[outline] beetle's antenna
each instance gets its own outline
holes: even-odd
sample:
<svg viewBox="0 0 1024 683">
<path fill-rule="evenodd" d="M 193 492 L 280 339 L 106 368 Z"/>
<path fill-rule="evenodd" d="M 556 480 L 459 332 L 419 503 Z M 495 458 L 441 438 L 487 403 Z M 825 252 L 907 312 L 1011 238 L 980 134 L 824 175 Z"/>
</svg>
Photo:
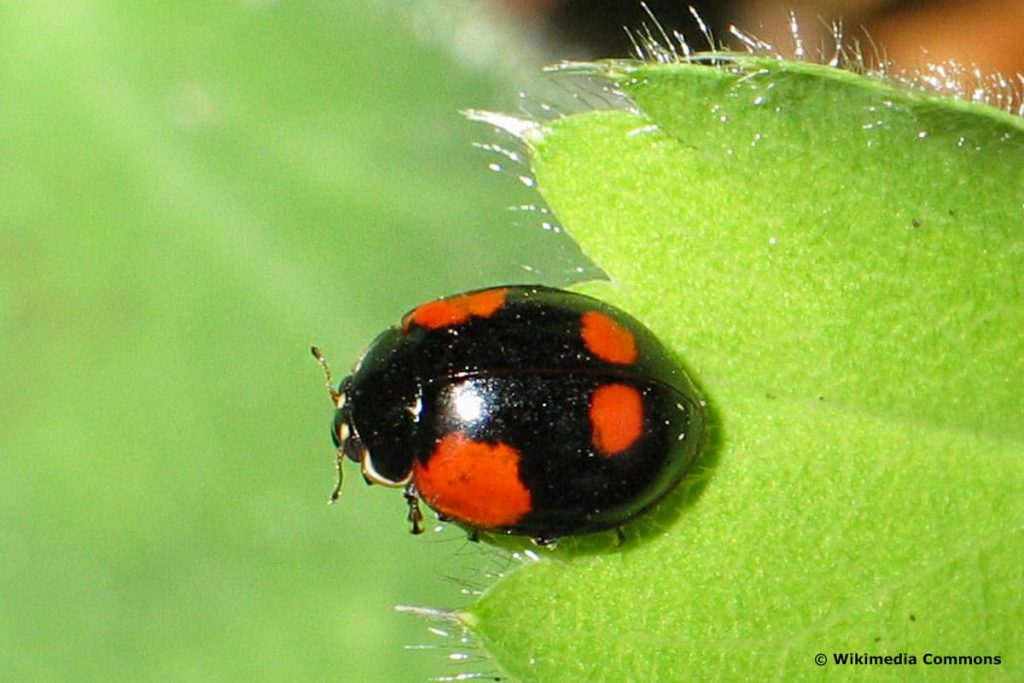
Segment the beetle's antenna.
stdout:
<svg viewBox="0 0 1024 683">
<path fill-rule="evenodd" d="M 325 383 L 332 400 L 336 407 L 339 407 L 340 397 L 339 391 L 334 387 L 334 383 L 330 367 L 318 347 L 310 346 L 311 353 L 321 367 L 324 373 Z"/>
<path fill-rule="evenodd" d="M 340 497 L 343 480 L 343 462 L 344 454 L 342 449 L 338 448 L 336 451 L 336 459 L 337 481 L 335 486 L 328 500 L 328 504 L 335 504 Z"/>
<path fill-rule="evenodd" d="M 329 365 L 318 347 L 311 346 L 310 351 L 313 356 L 321 367 L 323 371 L 326 386 L 332 400 L 336 408 L 340 409 L 343 400 L 341 392 L 335 387 L 332 374 Z M 344 453 L 343 448 L 339 447 L 336 451 L 336 459 L 337 481 L 328 501 L 329 504 L 333 504 L 339 499 L 342 487 L 343 479 L 343 467 Z"/>
</svg>

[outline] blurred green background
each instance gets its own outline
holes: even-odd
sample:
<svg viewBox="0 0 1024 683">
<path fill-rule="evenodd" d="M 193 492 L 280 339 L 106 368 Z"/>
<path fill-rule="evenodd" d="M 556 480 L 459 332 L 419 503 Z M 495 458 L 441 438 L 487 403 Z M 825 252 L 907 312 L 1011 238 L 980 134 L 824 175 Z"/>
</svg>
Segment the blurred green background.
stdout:
<svg viewBox="0 0 1024 683">
<path fill-rule="evenodd" d="M 393 611 L 394 604 L 464 606 L 463 583 L 482 588 L 505 561 L 499 552 L 468 543 L 457 529 L 411 538 L 398 492 L 365 488 L 352 468 L 339 506 L 324 505 L 333 483 L 329 401 L 307 347 L 319 343 L 340 374 L 377 332 L 419 301 L 461 289 L 507 281 L 566 282 L 582 260 L 566 236 L 542 229 L 537 214 L 506 212 L 509 205 L 540 201 L 516 177 L 522 170 L 486 171 L 499 158 L 471 146 L 495 135 L 457 114 L 465 107 L 516 110 L 519 89 L 538 88 L 541 57 L 520 52 L 527 42 L 496 29 L 478 4 L 457 2 L 261 1 L 148 3 L 107 1 L 39 0 L 0 8 L 0 350 L 3 472 L 0 476 L 0 680 L 286 680 L 407 681 L 493 668 L 487 662 L 445 663 L 448 655 L 468 648 L 427 632 L 428 623 Z M 438 646 L 425 652 L 405 648 L 420 643 Z"/>
</svg>

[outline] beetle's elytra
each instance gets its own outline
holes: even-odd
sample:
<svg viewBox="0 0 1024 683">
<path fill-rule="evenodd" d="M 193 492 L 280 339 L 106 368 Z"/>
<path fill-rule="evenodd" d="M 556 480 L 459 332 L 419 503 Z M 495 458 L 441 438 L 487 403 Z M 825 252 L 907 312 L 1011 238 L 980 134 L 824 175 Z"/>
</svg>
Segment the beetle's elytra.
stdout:
<svg viewBox="0 0 1024 683">
<path fill-rule="evenodd" d="M 540 541 L 619 527 L 653 505 L 680 482 L 697 457 L 704 441 L 705 417 L 700 395 L 687 375 L 653 333 L 628 314 L 589 296 L 543 286 L 508 286 L 476 290 L 419 305 L 373 341 L 347 377 L 334 387 L 320 352 L 312 349 L 325 370 L 336 410 L 332 429 L 340 476 L 332 500 L 340 492 L 342 456 L 358 462 L 367 483 L 404 488 L 413 533 L 423 531 L 420 499 L 444 518 L 472 530 L 527 535 Z"/>
</svg>

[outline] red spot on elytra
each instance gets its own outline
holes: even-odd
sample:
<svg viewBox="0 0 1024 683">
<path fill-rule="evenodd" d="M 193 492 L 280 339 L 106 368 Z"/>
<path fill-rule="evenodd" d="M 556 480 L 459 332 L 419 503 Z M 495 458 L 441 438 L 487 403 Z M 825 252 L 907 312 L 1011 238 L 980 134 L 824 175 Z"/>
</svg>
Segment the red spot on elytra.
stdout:
<svg viewBox="0 0 1024 683">
<path fill-rule="evenodd" d="M 619 364 L 630 364 L 635 362 L 637 358 L 637 352 L 635 338 L 631 332 L 613 319 L 605 314 L 590 310 L 581 317 L 581 335 L 589 351 L 597 357 L 608 362 Z"/>
<path fill-rule="evenodd" d="M 454 433 L 441 439 L 424 465 L 418 461 L 414 464 L 414 479 L 420 495 L 429 506 L 442 514 L 475 527 L 491 529 L 512 526 L 533 508 L 531 495 L 519 478 L 520 454 L 516 449 L 504 443 L 494 444 L 472 440 L 464 434 Z"/>
<path fill-rule="evenodd" d="M 608 457 L 613 456 L 631 447 L 640 437 L 643 431 L 644 411 L 641 393 L 635 388 L 624 384 L 610 383 L 598 387 L 592 396 L 589 414 L 592 432 L 592 442 L 600 455 Z"/>
<path fill-rule="evenodd" d="M 484 318 L 490 317 L 505 304 L 508 291 L 507 288 L 496 288 L 432 301 L 417 308 L 403 318 L 402 329 L 407 332 L 412 324 L 431 329 L 449 327 L 465 323 L 473 317 Z"/>
</svg>

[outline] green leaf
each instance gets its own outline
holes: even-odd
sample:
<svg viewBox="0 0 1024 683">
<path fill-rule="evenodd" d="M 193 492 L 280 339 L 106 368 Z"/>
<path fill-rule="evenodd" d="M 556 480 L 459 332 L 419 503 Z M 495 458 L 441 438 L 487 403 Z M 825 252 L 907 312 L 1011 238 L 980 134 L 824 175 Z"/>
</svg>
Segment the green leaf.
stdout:
<svg viewBox="0 0 1024 683">
<path fill-rule="evenodd" d="M 677 350 L 708 398 L 714 436 L 694 480 L 652 515 L 627 528 L 628 542 L 619 551 L 566 539 L 551 560 L 524 566 L 496 584 L 463 617 L 507 671 L 525 681 L 666 681 L 716 679 L 818 679 L 814 655 L 848 652 L 878 654 L 941 655 L 1001 656 L 1000 665 L 928 667 L 943 675 L 1024 675 L 1024 390 L 1024 124 L 1004 112 L 911 91 L 824 66 L 749 57 L 722 68 L 692 63 L 667 65 L 593 64 L 631 97 L 638 110 L 589 112 L 557 120 L 527 135 L 539 188 L 561 221 L 612 281 L 587 287 L 639 316 Z"/>
</svg>

